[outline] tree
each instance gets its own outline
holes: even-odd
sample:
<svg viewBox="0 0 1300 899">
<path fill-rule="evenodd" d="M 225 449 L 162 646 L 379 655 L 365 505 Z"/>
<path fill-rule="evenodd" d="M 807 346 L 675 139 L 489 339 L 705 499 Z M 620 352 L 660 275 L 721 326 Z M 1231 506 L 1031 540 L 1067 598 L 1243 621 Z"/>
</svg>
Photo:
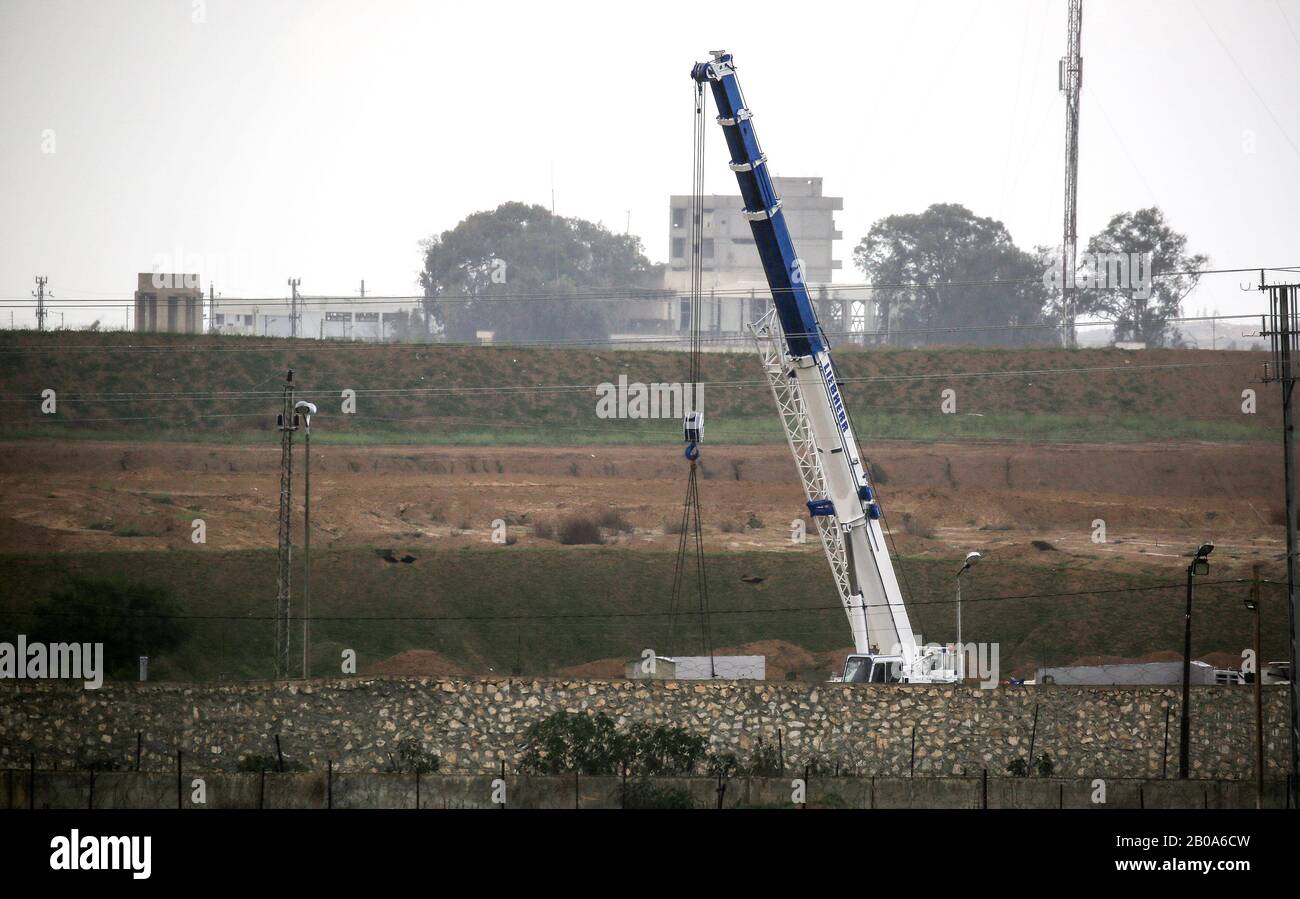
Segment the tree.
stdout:
<svg viewBox="0 0 1300 899">
<path fill-rule="evenodd" d="M 471 214 L 456 227 L 424 242 L 424 268 L 419 278 L 426 298 L 426 315 L 450 340 L 472 341 L 479 330 L 493 331 L 498 338 L 511 340 L 604 338 L 608 333 L 602 302 L 582 299 L 583 295 L 629 293 L 659 286 L 663 267 L 647 261 L 639 237 L 611 233 L 606 227 L 580 219 L 556 216 L 541 206 L 510 202 L 493 210 Z"/>
<path fill-rule="evenodd" d="M 918 334 L 906 342 L 1024 343 L 1042 339 L 1045 330 L 1014 331 L 1015 326 L 1043 325 L 1046 294 L 1040 262 L 1032 255 L 1018 248 L 1002 222 L 977 216 L 960 204 L 934 204 L 920 214 L 892 215 L 877 221 L 853 251 L 854 263 L 877 288 L 872 292 L 882 330 L 889 332 L 914 329 L 957 328 L 953 334 Z M 1008 330 L 984 330 L 961 333 L 960 329 L 1007 325 Z"/>
<path fill-rule="evenodd" d="M 179 647 L 188 636 L 188 629 L 175 617 L 178 611 L 165 588 L 139 584 L 125 585 L 108 581 L 76 577 L 66 587 L 54 590 L 34 611 L 33 638 L 48 643 L 103 643 L 104 666 L 108 675 L 123 676 L 134 670 L 139 656 L 146 655 L 154 657 Z"/>
<path fill-rule="evenodd" d="M 1189 255 L 1186 250 L 1188 237 L 1171 229 L 1158 206 L 1114 215 L 1105 228 L 1089 240 L 1087 263 L 1098 275 L 1108 259 L 1132 260 L 1146 270 L 1145 283 L 1132 286 L 1140 280 L 1138 266 L 1127 264 L 1130 278 L 1119 284 L 1114 277 L 1093 278 L 1107 283 L 1079 291 L 1080 311 L 1115 322 L 1115 340 L 1144 341 L 1149 347 L 1181 344 L 1181 335 L 1169 320 L 1179 316 L 1182 299 L 1197 285 L 1200 275 L 1184 273 L 1202 268 L 1209 262 L 1204 254 Z"/>
</svg>

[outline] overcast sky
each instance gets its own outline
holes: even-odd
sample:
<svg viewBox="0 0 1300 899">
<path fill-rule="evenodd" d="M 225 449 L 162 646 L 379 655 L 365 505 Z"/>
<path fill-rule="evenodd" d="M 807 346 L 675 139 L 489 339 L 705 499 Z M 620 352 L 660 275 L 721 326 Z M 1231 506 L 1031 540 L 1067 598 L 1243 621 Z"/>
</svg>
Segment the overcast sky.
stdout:
<svg viewBox="0 0 1300 899">
<path fill-rule="evenodd" d="M 174 259 L 173 270 L 195 267 L 226 296 L 281 296 L 293 275 L 308 294 L 353 294 L 363 278 L 369 294 L 414 294 L 420 239 L 454 226 L 467 214 L 519 199 L 555 209 L 640 235 L 653 261 L 668 256 L 668 195 L 690 189 L 691 64 L 716 47 L 732 50 L 760 139 L 777 175 L 824 176 L 826 192 L 843 197 L 840 282 L 862 280 L 850 261 L 852 247 L 880 217 L 953 201 L 1003 221 L 1021 247 L 1060 243 L 1065 110 L 1056 75 L 1065 40 L 1065 0 L 724 3 L 307 2 L 303 0 L 2 0 L 0 9 L 0 298 L 26 299 L 42 273 L 59 300 L 130 297 L 136 273 Z M 1084 0 L 1079 229 L 1083 240 L 1115 213 L 1157 203 L 1215 267 L 1300 264 L 1300 0 Z M 1262 305 L 1236 275 L 1208 279 L 1189 307 L 1253 313 Z M 733 193 L 719 129 L 712 126 L 706 191 Z M 67 325 L 97 317 L 120 327 L 124 312 L 67 311 Z"/>
</svg>

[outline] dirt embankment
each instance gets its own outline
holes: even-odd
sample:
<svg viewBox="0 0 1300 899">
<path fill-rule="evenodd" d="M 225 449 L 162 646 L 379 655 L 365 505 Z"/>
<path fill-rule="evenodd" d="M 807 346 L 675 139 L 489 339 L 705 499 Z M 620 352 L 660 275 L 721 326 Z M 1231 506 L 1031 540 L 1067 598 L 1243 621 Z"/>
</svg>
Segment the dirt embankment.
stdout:
<svg viewBox="0 0 1300 899">
<path fill-rule="evenodd" d="M 1177 560 L 1186 543 L 1208 539 L 1268 554 L 1281 539 L 1279 454 L 1232 445 L 1017 446 L 881 443 L 869 454 L 891 526 L 905 553 L 994 546 L 1048 563 L 1054 553 L 1140 554 Z M 677 539 L 664 532 L 679 518 L 685 472 L 677 451 L 653 448 L 502 449 L 316 446 L 312 453 L 313 542 L 317 547 L 479 545 L 489 543 L 494 520 L 507 523 L 511 539 L 542 542 L 532 526 L 571 515 L 617 509 L 631 527 L 606 539 L 632 550 Z M 7 552 L 54 552 L 78 550 L 193 549 L 194 521 L 204 522 L 206 546 L 236 549 L 275 545 L 279 448 L 170 444 L 17 442 L 0 445 L 0 549 Z M 803 516 L 803 499 L 785 446 L 706 446 L 702 494 L 709 542 L 718 549 L 789 548 L 793 522 Z M 1104 540 L 1098 540 L 1098 520 L 1105 522 Z"/>
</svg>

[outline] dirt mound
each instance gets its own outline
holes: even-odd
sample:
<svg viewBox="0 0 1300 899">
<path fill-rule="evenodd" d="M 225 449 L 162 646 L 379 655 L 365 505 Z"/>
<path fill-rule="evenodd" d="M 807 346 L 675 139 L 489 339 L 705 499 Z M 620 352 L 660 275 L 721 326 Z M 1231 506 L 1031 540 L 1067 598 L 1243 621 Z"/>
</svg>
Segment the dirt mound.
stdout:
<svg viewBox="0 0 1300 899">
<path fill-rule="evenodd" d="M 411 676 L 464 676 L 471 673 L 463 666 L 451 660 L 442 654 L 431 650 L 407 650 L 373 664 L 366 670 L 366 674 L 381 674 Z"/>
</svg>

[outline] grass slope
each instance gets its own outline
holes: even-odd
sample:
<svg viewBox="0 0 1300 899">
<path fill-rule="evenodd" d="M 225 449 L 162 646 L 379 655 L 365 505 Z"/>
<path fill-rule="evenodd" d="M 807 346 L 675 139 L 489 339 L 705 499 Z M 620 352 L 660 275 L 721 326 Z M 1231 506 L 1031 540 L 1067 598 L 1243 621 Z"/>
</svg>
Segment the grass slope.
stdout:
<svg viewBox="0 0 1300 899">
<path fill-rule="evenodd" d="M 647 646 L 660 652 L 695 653 L 702 649 L 700 618 L 692 589 L 678 615 L 669 615 L 673 558 L 670 554 L 594 547 L 554 548 L 499 547 L 421 553 L 413 564 L 386 563 L 371 549 L 316 552 L 313 557 L 313 664 L 316 675 L 338 673 L 342 650 L 356 649 L 361 668 L 406 649 L 431 649 L 480 672 L 543 674 L 598 658 L 637 656 Z M 156 679 L 244 679 L 270 676 L 276 561 L 273 551 L 189 551 L 0 556 L 0 636 L 27 632 L 32 605 L 72 573 L 170 586 L 193 630 L 183 649 L 150 662 Z M 1088 654 L 1134 655 L 1181 648 L 1183 592 L 1168 572 L 1104 573 L 1052 552 L 1042 565 L 991 562 L 981 567 L 966 589 L 962 623 L 966 640 L 1000 643 L 1002 673 L 1034 663 L 1065 664 Z M 804 551 L 719 553 L 708 558 L 711 644 L 724 647 L 765 639 L 786 640 L 819 652 L 848 645 L 848 632 L 819 549 Z M 1250 620 L 1242 605 L 1246 585 L 1206 583 L 1198 589 L 1194 652 L 1240 652 L 1250 638 Z M 931 640 L 953 638 L 952 560 L 903 559 L 914 628 Z M 1280 601 L 1265 603 L 1265 655 L 1280 656 L 1286 627 Z M 1152 583 L 1174 587 L 1140 592 L 1105 592 Z M 990 599 L 1028 594 L 1077 593 L 1032 599 Z M 741 576 L 762 576 L 762 584 L 743 583 Z M 301 657 L 296 625 L 293 658 Z"/>
<path fill-rule="evenodd" d="M 0 337 L 0 437 L 30 436 L 247 441 L 271 439 L 285 369 L 293 368 L 300 396 L 321 406 L 318 440 L 352 443 L 410 442 L 450 444 L 556 445 L 665 442 L 679 440 L 677 420 L 638 421 L 597 419 L 594 385 L 620 379 L 648 384 L 681 381 L 687 373 L 684 353 L 348 343 L 175 335 L 4 332 Z M 1101 442 L 1169 439 L 1247 442 L 1274 440 L 1278 414 L 1270 393 L 1260 392 L 1258 413 L 1242 414 L 1242 390 L 1252 386 L 1262 354 L 1224 351 L 1158 350 L 1135 353 L 1106 349 L 904 349 L 840 347 L 835 358 L 862 439 L 938 440 L 966 438 Z M 741 443 L 779 441 L 781 436 L 766 383 L 752 353 L 707 354 L 703 368 L 710 441 Z M 58 411 L 51 416 L 40 412 L 41 391 L 58 391 Z M 357 390 L 356 414 L 340 414 L 343 390 Z M 955 390 L 956 414 L 940 413 L 941 391 Z"/>
</svg>

